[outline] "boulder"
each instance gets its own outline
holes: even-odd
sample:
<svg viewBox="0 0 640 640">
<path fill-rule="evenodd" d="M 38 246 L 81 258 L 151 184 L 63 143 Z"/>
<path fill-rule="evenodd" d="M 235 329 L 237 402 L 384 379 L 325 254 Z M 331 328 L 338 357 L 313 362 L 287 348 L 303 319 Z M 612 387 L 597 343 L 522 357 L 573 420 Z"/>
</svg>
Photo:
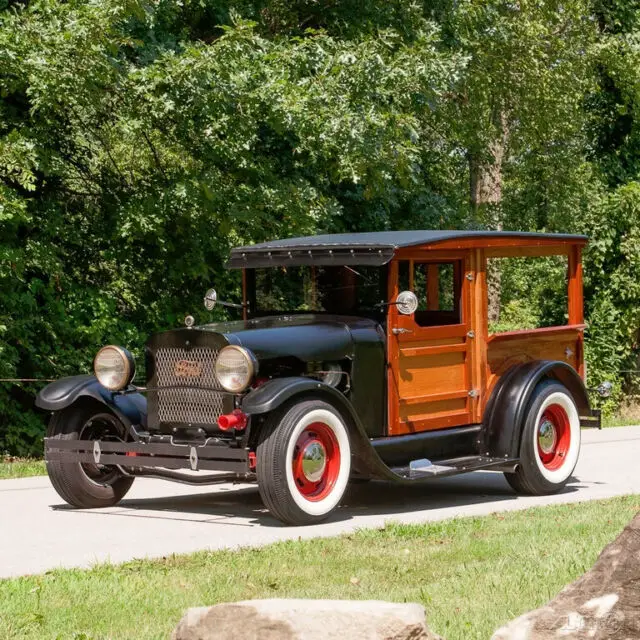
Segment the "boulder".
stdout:
<svg viewBox="0 0 640 640">
<path fill-rule="evenodd" d="M 220 604 L 215 606 L 189 609 L 176 628 L 172 636 L 174 640 L 285 640 L 441 640 L 435 635 L 430 633 L 426 625 L 424 608 L 417 604 L 400 604 L 377 601 L 352 601 L 271 599 Z"/>
<path fill-rule="evenodd" d="M 617 539 L 605 548 L 592 568 L 579 579 L 567 587 L 553 600 L 543 607 L 521 616 L 494 633 L 492 640 L 588 640 L 626 640 L 640 637 L 640 514 L 638 514 Z"/>
</svg>

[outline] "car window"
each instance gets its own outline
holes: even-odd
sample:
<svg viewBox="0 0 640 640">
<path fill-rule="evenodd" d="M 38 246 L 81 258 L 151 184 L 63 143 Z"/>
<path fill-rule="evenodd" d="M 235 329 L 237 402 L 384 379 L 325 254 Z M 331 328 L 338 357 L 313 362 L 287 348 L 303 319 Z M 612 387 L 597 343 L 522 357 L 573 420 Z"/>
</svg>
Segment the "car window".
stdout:
<svg viewBox="0 0 640 640">
<path fill-rule="evenodd" d="M 418 326 L 436 326 L 458 324 L 462 321 L 460 300 L 461 292 L 460 262 L 428 262 L 400 261 L 399 266 L 399 291 L 406 290 L 412 290 L 418 298 L 418 308 L 413 318 Z"/>
<path fill-rule="evenodd" d="M 487 259 L 488 321 L 490 334 L 527 330 L 566 325 L 568 321 L 568 258 L 565 254 L 535 257 L 495 257 Z"/>
<path fill-rule="evenodd" d="M 356 266 L 304 266 L 261 268 L 248 271 L 248 282 L 251 311 L 260 314 L 276 312 L 324 312 L 338 314 L 356 314 L 366 310 L 381 310 L 380 304 L 386 297 L 384 293 L 385 271 L 378 267 Z"/>
</svg>

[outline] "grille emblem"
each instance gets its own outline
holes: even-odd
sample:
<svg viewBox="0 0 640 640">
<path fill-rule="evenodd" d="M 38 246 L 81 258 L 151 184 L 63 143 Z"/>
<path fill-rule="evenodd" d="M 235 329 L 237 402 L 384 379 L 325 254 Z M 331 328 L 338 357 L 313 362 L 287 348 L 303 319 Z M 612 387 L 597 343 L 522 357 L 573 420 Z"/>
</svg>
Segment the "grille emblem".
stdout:
<svg viewBox="0 0 640 640">
<path fill-rule="evenodd" d="M 195 361 L 185 359 L 176 361 L 174 368 L 174 373 L 176 377 L 185 378 L 197 378 L 201 376 L 202 372 L 202 365 Z"/>
</svg>

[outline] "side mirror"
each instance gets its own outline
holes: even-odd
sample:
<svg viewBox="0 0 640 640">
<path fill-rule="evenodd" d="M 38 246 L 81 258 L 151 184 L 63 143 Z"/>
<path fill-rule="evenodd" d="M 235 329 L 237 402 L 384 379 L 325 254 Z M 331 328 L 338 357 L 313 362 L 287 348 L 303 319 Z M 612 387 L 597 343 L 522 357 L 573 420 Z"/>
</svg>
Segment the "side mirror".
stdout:
<svg viewBox="0 0 640 640">
<path fill-rule="evenodd" d="M 612 392 L 613 387 L 612 383 L 608 381 L 604 381 L 596 389 L 598 393 L 601 397 L 606 398 L 610 397 Z"/>
<path fill-rule="evenodd" d="M 411 291 L 407 290 L 399 293 L 396 299 L 395 304 L 399 312 L 404 315 L 412 315 L 418 309 L 418 297 Z"/>
<path fill-rule="evenodd" d="M 207 310 L 212 311 L 215 306 L 217 302 L 217 293 L 215 289 L 211 288 L 206 293 L 204 299 L 204 305 Z"/>
</svg>

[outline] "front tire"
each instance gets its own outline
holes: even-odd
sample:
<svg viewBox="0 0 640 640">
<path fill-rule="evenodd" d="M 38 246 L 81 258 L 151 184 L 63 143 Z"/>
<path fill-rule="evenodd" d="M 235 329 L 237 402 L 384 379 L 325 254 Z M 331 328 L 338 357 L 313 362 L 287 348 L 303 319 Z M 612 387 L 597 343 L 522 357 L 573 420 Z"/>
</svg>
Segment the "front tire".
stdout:
<svg viewBox="0 0 640 640">
<path fill-rule="evenodd" d="M 348 429 L 342 416 L 332 405 L 320 400 L 308 400 L 297 403 L 275 416 L 264 425 L 257 449 L 257 464 L 256 471 L 259 489 L 263 501 L 273 516 L 287 524 L 296 525 L 314 524 L 326 519 L 339 503 L 348 484 L 351 467 L 351 453 Z"/>
<path fill-rule="evenodd" d="M 51 461 L 46 461 L 47 471 L 53 487 L 63 500 L 72 506 L 79 508 L 96 508 L 112 506 L 118 503 L 130 489 L 134 479 L 123 475 L 117 468 L 86 463 Z M 49 424 L 47 435 L 54 440 L 80 440 L 113 439 L 124 440 L 126 430 L 123 424 L 104 406 L 91 403 L 79 403 L 54 414 Z"/>
<path fill-rule="evenodd" d="M 536 388 L 533 399 L 530 404 L 522 435 L 520 450 L 520 462 L 515 473 L 505 473 L 505 478 L 513 489 L 518 493 L 530 495 L 548 495 L 558 492 L 566 485 L 576 466 L 580 449 L 581 435 L 579 414 L 572 396 L 562 384 L 552 381 L 545 381 Z"/>
</svg>

